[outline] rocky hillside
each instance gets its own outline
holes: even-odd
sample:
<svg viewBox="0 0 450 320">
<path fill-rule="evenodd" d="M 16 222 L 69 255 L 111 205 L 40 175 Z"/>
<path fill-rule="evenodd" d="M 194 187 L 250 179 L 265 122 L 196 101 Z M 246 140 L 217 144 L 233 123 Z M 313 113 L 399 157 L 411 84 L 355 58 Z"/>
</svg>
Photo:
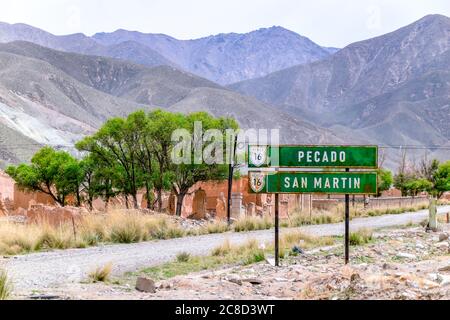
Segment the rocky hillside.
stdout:
<svg viewBox="0 0 450 320">
<path fill-rule="evenodd" d="M 448 150 L 432 146 L 450 147 L 450 18 L 431 14 L 412 24 L 388 34 L 352 44 L 341 50 L 319 47 L 309 40 L 281 27 L 262 29 L 246 34 L 223 34 L 195 40 L 181 41 L 162 34 L 146 34 L 121 30 L 89 37 L 82 35 L 57 36 L 26 25 L 0 24 L 0 130 L 4 135 L 0 142 L 2 160 L 14 162 L 27 158 L 30 152 L 9 142 L 15 139 L 25 146 L 47 144 L 63 146 L 71 144 L 85 134 L 92 132 L 108 118 L 118 115 L 123 116 L 134 110 L 160 108 L 182 112 L 207 111 L 217 116 L 233 116 L 246 128 L 281 128 L 281 142 L 314 144 L 339 142 L 348 144 L 411 145 L 429 149 L 438 158 L 449 159 Z M 220 83 L 252 78 L 224 87 Z M 396 168 L 395 158 L 390 157 L 388 166 Z"/>
<path fill-rule="evenodd" d="M 182 41 L 164 35 L 146 34 L 121 30 L 111 33 L 97 33 L 93 38 L 104 45 L 116 45 L 125 41 L 136 42 L 151 48 L 160 53 L 186 70 L 221 84 L 226 84 L 242 80 L 263 76 L 269 73 L 296 65 L 323 59 L 336 51 L 336 48 L 323 48 L 306 38 L 281 27 L 263 28 L 246 34 L 227 33 L 194 40 Z"/>
<path fill-rule="evenodd" d="M 150 48 L 135 42 L 126 41 L 108 46 L 101 45 L 95 40 L 82 34 L 77 34 L 57 36 L 43 30 L 24 24 L 9 24 L 0 22 L 0 42 L 5 43 L 17 41 L 26 41 L 57 50 L 91 55 L 95 55 L 115 58 L 129 60 L 137 63 L 141 63 L 148 66 L 169 65 L 175 64 Z"/>
<path fill-rule="evenodd" d="M 307 38 L 280 27 L 275 27 L 263 29 L 244 34 L 231 33 L 218 35 L 192 40 L 180 40 L 161 34 L 146 34 L 132 31 L 120 30 L 110 33 L 99 33 L 91 37 L 80 34 L 57 36 L 25 24 L 12 24 L 0 23 L 0 42 L 27 41 L 57 50 L 116 58 L 152 67 L 163 65 L 173 66 L 221 84 L 226 84 L 262 76 L 289 67 L 322 59 L 333 53 L 338 49 L 321 47 Z"/>
<path fill-rule="evenodd" d="M 412 24 L 386 35 L 352 44 L 322 61 L 298 66 L 277 72 L 261 78 L 238 83 L 229 87 L 244 94 L 252 95 L 262 101 L 276 105 L 281 109 L 297 117 L 309 120 L 318 125 L 323 125 L 347 137 L 356 136 L 381 144 L 400 145 L 449 145 L 450 131 L 450 18 L 438 15 L 430 15 Z"/>
<path fill-rule="evenodd" d="M 328 131 L 301 121 L 293 120 L 268 105 L 220 86 L 210 81 L 168 66 L 148 67 L 114 59 L 57 51 L 27 42 L 14 42 L 0 45 L 0 130 L 4 132 L 7 139 L 0 139 L 1 159 L 6 163 L 28 160 L 31 152 L 25 152 L 32 145 L 35 149 L 44 144 L 69 148 L 80 138 L 95 131 L 105 121 L 112 116 L 124 116 L 135 110 L 141 109 L 149 110 L 157 107 L 182 112 L 207 111 L 216 116 L 234 116 L 241 124 L 242 128 L 281 128 L 282 140 L 296 139 L 305 143 L 317 141 L 337 141 L 335 137 Z"/>
</svg>

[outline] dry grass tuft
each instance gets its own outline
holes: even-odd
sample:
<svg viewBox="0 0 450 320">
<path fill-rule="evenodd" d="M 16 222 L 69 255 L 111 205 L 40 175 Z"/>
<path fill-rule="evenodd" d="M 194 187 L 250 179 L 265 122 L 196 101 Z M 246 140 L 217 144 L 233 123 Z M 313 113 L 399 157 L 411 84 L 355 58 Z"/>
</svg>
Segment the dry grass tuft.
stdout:
<svg viewBox="0 0 450 320">
<path fill-rule="evenodd" d="M 230 229 L 227 223 L 222 221 L 219 221 L 215 222 L 210 222 L 203 226 L 201 231 L 199 232 L 202 234 L 212 234 L 223 233 L 229 231 Z"/>
<path fill-rule="evenodd" d="M 236 232 L 242 232 L 258 230 L 264 230 L 269 229 L 273 226 L 273 222 L 271 217 L 266 216 L 264 217 L 244 217 L 239 219 L 235 222 L 233 224 L 233 230 Z"/>
<path fill-rule="evenodd" d="M 217 247 L 212 250 L 211 255 L 216 256 L 224 256 L 230 253 L 232 248 L 231 245 L 230 241 L 227 239 L 226 239 L 223 244 Z"/>
<path fill-rule="evenodd" d="M 47 221 L 40 221 L 34 224 L 20 224 L 2 221 L 0 223 L 0 255 L 14 255 L 28 253 L 43 250 L 77 248 L 83 248 L 97 245 L 101 243 L 132 243 L 153 240 L 178 238 L 188 235 L 197 235 L 219 233 L 230 231 L 241 232 L 268 229 L 272 228 L 274 224 L 273 217 L 246 217 L 238 219 L 230 228 L 225 222 L 220 221 L 208 223 L 202 227 L 186 230 L 181 226 L 175 223 L 172 218 L 166 215 L 151 215 L 142 213 L 137 210 L 116 210 L 108 214 L 91 214 L 83 216 L 76 224 L 75 231 L 71 222 L 57 226 L 50 225 Z M 296 227 L 311 224 L 335 223 L 343 221 L 343 207 L 341 203 L 332 211 L 315 211 L 311 216 L 306 212 L 298 211 L 280 223 L 282 227 Z M 385 214 L 392 214 L 423 209 L 428 205 L 421 205 L 405 208 L 382 208 L 371 210 L 364 210 L 358 207 L 351 208 L 351 217 L 377 216 Z"/>
<path fill-rule="evenodd" d="M 89 274 L 89 279 L 93 282 L 107 282 L 110 278 L 112 270 L 112 263 L 110 263 L 106 265 L 105 266 L 96 268 L 95 270 L 90 273 Z"/>
<path fill-rule="evenodd" d="M 191 254 L 190 254 L 186 252 L 182 252 L 178 254 L 177 253 L 176 260 L 177 258 L 177 262 L 188 262 L 191 258 Z"/>
<path fill-rule="evenodd" d="M 349 241 L 351 246 L 358 246 L 366 244 L 372 241 L 373 237 L 373 231 L 370 229 L 362 228 L 364 229 L 361 229 L 356 232 L 351 233 L 350 236 Z"/>
<path fill-rule="evenodd" d="M 252 239 L 240 245 L 233 245 L 227 240 L 211 251 L 210 255 L 206 256 L 190 256 L 188 262 L 183 258 L 178 258 L 174 261 L 142 270 L 141 272 L 150 277 L 158 280 L 171 278 L 179 275 L 183 275 L 204 270 L 216 269 L 228 265 L 233 265 L 238 264 L 247 265 L 260 262 L 265 260 L 267 254 L 273 254 L 273 244 L 268 244 L 262 245 L 256 239 Z M 294 245 L 300 245 L 304 248 L 310 248 L 320 246 L 328 246 L 334 244 L 333 238 L 323 237 L 318 238 L 296 232 L 291 232 L 283 235 L 280 239 L 280 243 L 282 247 L 280 251 L 280 256 L 284 257 Z"/>
<path fill-rule="evenodd" d="M 110 214 L 100 215 L 91 214 L 83 216 L 76 224 L 75 231 L 71 222 L 57 226 L 51 225 L 44 221 L 31 224 L 18 224 L 11 222 L 0 222 L 0 254 L 9 255 L 17 255 L 41 250 L 56 249 L 81 248 L 98 245 L 100 243 L 132 243 L 156 239 L 166 239 L 182 237 L 187 233 L 181 226 L 176 225 L 168 216 L 160 215 L 147 215 L 132 211 L 128 213 L 116 212 Z"/>
<path fill-rule="evenodd" d="M 6 271 L 0 269 L 0 300 L 6 300 L 10 298 L 12 293 L 13 287 L 11 281 L 10 281 L 6 272 Z"/>
</svg>

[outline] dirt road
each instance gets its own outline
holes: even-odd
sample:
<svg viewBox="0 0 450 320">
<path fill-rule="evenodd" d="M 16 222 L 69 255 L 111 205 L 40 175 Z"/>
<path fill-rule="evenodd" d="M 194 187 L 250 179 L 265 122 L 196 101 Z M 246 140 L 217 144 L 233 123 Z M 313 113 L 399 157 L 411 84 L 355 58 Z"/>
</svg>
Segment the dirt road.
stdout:
<svg viewBox="0 0 450 320">
<path fill-rule="evenodd" d="M 113 263 L 113 274 L 120 274 L 129 271 L 134 271 L 141 268 L 156 265 L 173 260 L 177 254 L 184 251 L 194 255 L 206 255 L 215 247 L 223 243 L 224 239 L 229 239 L 231 243 L 241 243 L 248 239 L 255 239 L 259 241 L 271 241 L 273 237 L 273 229 L 253 232 L 217 234 L 125 245 L 110 245 L 81 249 L 76 249 L 39 253 L 13 257 L 6 259 L 0 259 L 0 266 L 6 269 L 13 280 L 15 289 L 30 291 L 56 287 L 61 284 L 84 281 L 88 273 L 97 267 Z M 357 230 L 361 228 L 371 228 L 375 229 L 421 222 L 427 217 L 428 211 L 424 210 L 419 212 L 355 219 L 351 221 L 351 230 Z M 335 236 L 342 235 L 344 231 L 344 223 L 334 224 L 307 226 L 294 229 L 283 229 L 282 233 L 297 230 L 302 232 L 318 236 Z M 450 212 L 450 205 L 438 208 L 439 213 Z"/>
</svg>

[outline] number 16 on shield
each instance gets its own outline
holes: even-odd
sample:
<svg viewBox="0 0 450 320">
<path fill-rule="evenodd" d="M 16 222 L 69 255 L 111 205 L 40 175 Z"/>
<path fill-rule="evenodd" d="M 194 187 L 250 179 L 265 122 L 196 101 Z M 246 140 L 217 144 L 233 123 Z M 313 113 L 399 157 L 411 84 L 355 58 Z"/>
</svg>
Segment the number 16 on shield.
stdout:
<svg viewBox="0 0 450 320">
<path fill-rule="evenodd" d="M 279 148 L 265 145 L 263 146 L 257 145 L 249 145 L 248 153 L 249 159 L 248 163 L 250 168 L 258 168 L 273 167 L 277 167 L 279 162 L 278 159 L 278 149 Z"/>
</svg>

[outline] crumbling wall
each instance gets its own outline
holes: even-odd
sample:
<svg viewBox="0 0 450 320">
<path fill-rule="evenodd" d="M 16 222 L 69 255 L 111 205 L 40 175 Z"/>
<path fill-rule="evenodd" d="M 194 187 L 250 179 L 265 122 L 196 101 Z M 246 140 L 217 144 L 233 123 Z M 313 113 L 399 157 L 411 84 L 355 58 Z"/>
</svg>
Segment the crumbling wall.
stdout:
<svg viewBox="0 0 450 320">
<path fill-rule="evenodd" d="M 56 206 L 56 203 L 51 196 L 45 194 L 41 192 L 30 192 L 22 190 L 14 183 L 14 187 L 13 206 L 14 206 L 13 210 L 16 211 L 19 209 L 23 209 L 28 210 L 31 204 L 42 204 L 48 206 Z"/>
<path fill-rule="evenodd" d="M 9 214 L 9 212 L 14 210 L 14 180 L 4 173 L 0 171 L 0 216 L 4 216 Z"/>
<path fill-rule="evenodd" d="M 83 213 L 88 213 L 85 209 L 81 208 L 69 207 L 59 207 L 45 206 L 41 204 L 37 204 L 31 206 L 29 210 L 27 210 L 26 215 L 28 223 L 47 223 L 54 226 L 58 226 L 62 224 L 67 223 L 75 222 L 81 219 Z"/>
<path fill-rule="evenodd" d="M 195 200 L 196 192 L 202 190 L 206 196 L 205 205 L 207 213 L 214 216 L 218 219 L 225 219 L 227 211 L 228 180 L 222 181 L 209 181 L 199 182 L 190 189 L 184 200 L 182 210 L 182 217 L 199 217 L 195 214 L 197 205 Z M 233 180 L 232 194 L 240 194 L 243 200 L 239 200 L 240 207 L 235 212 L 240 212 L 239 216 L 243 216 L 243 210 L 247 216 L 253 216 L 274 215 L 274 202 L 273 195 L 267 194 L 253 194 L 248 192 L 248 176 Z M 280 195 L 280 201 L 282 204 L 280 207 L 280 217 L 286 217 L 291 213 L 299 208 L 301 199 L 299 195 Z M 176 198 L 172 193 L 168 199 L 168 210 L 170 214 L 175 214 Z"/>
</svg>

